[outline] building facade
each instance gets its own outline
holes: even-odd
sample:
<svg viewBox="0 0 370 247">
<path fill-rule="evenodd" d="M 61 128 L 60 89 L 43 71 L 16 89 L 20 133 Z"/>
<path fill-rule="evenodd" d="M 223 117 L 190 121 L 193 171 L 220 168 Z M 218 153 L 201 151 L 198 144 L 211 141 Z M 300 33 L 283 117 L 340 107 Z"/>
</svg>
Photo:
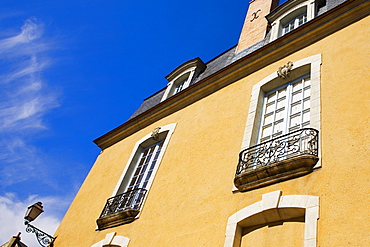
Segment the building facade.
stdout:
<svg viewBox="0 0 370 247">
<path fill-rule="evenodd" d="M 166 88 L 146 99 L 128 121 L 94 141 L 102 150 L 56 232 L 55 247 L 74 246 L 84 247 L 133 246 L 211 246 L 237 247 L 256 246 L 370 246 L 370 212 L 367 196 L 370 192 L 369 164 L 370 69 L 369 18 L 370 2 L 366 0 L 290 0 L 278 6 L 278 0 L 252 0 L 250 4 L 238 44 L 205 64 L 199 57 L 181 64 L 166 77 L 169 82 Z"/>
</svg>

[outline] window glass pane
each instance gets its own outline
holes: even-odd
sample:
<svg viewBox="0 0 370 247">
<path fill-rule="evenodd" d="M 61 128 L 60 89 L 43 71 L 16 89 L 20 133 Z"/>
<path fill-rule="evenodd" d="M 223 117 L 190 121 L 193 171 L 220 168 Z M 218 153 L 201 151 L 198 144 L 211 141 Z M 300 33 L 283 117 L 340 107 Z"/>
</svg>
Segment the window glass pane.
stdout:
<svg viewBox="0 0 370 247">
<path fill-rule="evenodd" d="M 295 125 L 300 125 L 301 121 L 301 115 L 299 112 L 298 114 L 292 115 L 290 118 L 290 127 L 297 126 Z"/>
<path fill-rule="evenodd" d="M 286 117 L 286 113 L 285 108 L 286 107 L 282 108 L 277 111 L 276 110 L 276 115 L 275 120 L 285 119 L 284 118 Z"/>
<path fill-rule="evenodd" d="M 291 109 L 291 114 L 295 114 L 299 112 L 301 112 L 302 108 L 302 106 L 301 101 L 299 101 L 297 102 L 292 104 Z"/>
<path fill-rule="evenodd" d="M 273 122 L 274 118 L 274 117 L 273 113 L 272 113 L 265 115 L 265 118 L 263 124 L 264 125 L 271 124 Z"/>
<path fill-rule="evenodd" d="M 274 102 L 269 104 L 266 106 L 266 111 L 264 112 L 269 113 L 275 110 L 275 106 Z"/>
<path fill-rule="evenodd" d="M 302 81 L 299 81 L 293 84 L 293 92 L 295 92 L 299 90 L 300 89 L 302 89 Z"/>
<path fill-rule="evenodd" d="M 310 107 L 310 97 L 306 98 L 303 102 L 303 110 L 309 109 Z"/>
<path fill-rule="evenodd" d="M 263 126 L 262 132 L 262 136 L 263 138 L 272 134 L 272 124 L 269 125 L 264 127 Z"/>
<path fill-rule="evenodd" d="M 267 96 L 267 103 L 270 103 L 276 100 L 276 92 L 272 93 Z"/>
<path fill-rule="evenodd" d="M 279 133 L 284 131 L 284 121 L 285 120 L 281 119 L 280 120 L 275 122 L 274 131 L 272 132 L 276 133 Z"/>
<path fill-rule="evenodd" d="M 303 95 L 304 93 L 304 98 L 308 97 L 309 95 L 310 97 L 310 90 L 311 90 L 310 86 L 306 87 L 304 89 Z"/>
<path fill-rule="evenodd" d="M 278 97 L 281 98 L 286 96 L 287 87 L 286 89 L 286 87 L 284 88 L 279 90 L 278 93 Z"/>
<path fill-rule="evenodd" d="M 310 112 L 311 111 L 307 110 L 303 112 L 303 122 L 311 121 L 310 120 Z"/>
<path fill-rule="evenodd" d="M 277 104 L 277 109 L 279 109 L 285 106 L 286 104 L 286 97 L 285 97 L 278 99 Z"/>
<path fill-rule="evenodd" d="M 302 98 L 303 94 L 302 96 L 302 90 L 300 90 L 298 91 L 294 93 L 293 92 L 292 99 L 292 103 L 294 103 L 298 101 L 302 100 L 303 96 Z"/>
<path fill-rule="evenodd" d="M 304 85 L 305 87 L 311 85 L 310 77 L 307 77 L 303 79 L 304 81 Z"/>
</svg>

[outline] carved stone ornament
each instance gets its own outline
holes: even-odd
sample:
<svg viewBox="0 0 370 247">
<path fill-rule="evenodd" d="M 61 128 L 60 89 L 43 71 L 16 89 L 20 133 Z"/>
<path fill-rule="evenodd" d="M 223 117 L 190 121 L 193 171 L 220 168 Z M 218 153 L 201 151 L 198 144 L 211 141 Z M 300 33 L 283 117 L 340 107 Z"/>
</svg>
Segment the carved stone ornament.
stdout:
<svg viewBox="0 0 370 247">
<path fill-rule="evenodd" d="M 161 127 L 159 127 L 155 128 L 152 132 L 151 137 L 155 140 L 157 141 L 159 137 L 159 134 Z"/>
<path fill-rule="evenodd" d="M 293 64 L 290 60 L 286 65 L 279 67 L 279 69 L 277 71 L 278 76 L 284 79 L 287 79 L 285 78 L 289 77 L 291 70 L 293 66 Z"/>
</svg>

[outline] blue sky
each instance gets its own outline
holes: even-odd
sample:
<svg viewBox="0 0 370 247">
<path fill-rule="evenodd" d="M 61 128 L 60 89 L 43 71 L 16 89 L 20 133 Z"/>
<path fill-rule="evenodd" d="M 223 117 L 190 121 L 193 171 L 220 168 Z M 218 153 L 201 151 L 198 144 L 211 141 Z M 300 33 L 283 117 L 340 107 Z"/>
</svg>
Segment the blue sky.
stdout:
<svg viewBox="0 0 370 247">
<path fill-rule="evenodd" d="M 94 0 L 90 1 L 73 0 L 55 1 L 3 0 L 0 14 L 0 206 L 0 230 L 0 245 L 22 230 L 22 238 L 30 247 L 37 246 L 34 237 L 24 232 L 23 217 L 27 206 L 39 201 L 43 201 L 45 212 L 35 222 L 36 226 L 50 233 L 54 231 L 101 150 L 91 141 L 125 122 L 145 98 L 166 86 L 167 82 L 164 77 L 180 64 L 192 58 L 199 57 L 206 62 L 235 45 L 238 39 L 248 5 L 248 0 L 213 1 L 209 0 L 169 1 Z"/>
</svg>

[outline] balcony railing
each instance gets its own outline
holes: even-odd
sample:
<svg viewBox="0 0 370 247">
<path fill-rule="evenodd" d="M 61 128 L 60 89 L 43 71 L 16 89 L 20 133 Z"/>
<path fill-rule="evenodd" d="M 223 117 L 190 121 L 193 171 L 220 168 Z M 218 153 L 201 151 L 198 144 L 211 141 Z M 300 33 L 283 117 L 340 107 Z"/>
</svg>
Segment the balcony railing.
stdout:
<svg viewBox="0 0 370 247">
<path fill-rule="evenodd" d="M 108 199 L 102 212 L 97 222 L 99 229 L 103 229 L 115 226 L 133 221 L 140 211 L 141 206 L 145 197 L 147 190 L 142 188 L 138 188 L 110 198 Z"/>
<path fill-rule="evenodd" d="M 239 155 L 239 162 L 236 171 L 235 184 L 239 189 L 240 185 L 245 190 L 247 190 L 269 184 L 269 183 L 288 179 L 293 177 L 300 176 L 312 171 L 313 166 L 318 162 L 318 131 L 311 128 L 305 128 L 287 134 L 249 148 L 242 151 Z"/>
</svg>

